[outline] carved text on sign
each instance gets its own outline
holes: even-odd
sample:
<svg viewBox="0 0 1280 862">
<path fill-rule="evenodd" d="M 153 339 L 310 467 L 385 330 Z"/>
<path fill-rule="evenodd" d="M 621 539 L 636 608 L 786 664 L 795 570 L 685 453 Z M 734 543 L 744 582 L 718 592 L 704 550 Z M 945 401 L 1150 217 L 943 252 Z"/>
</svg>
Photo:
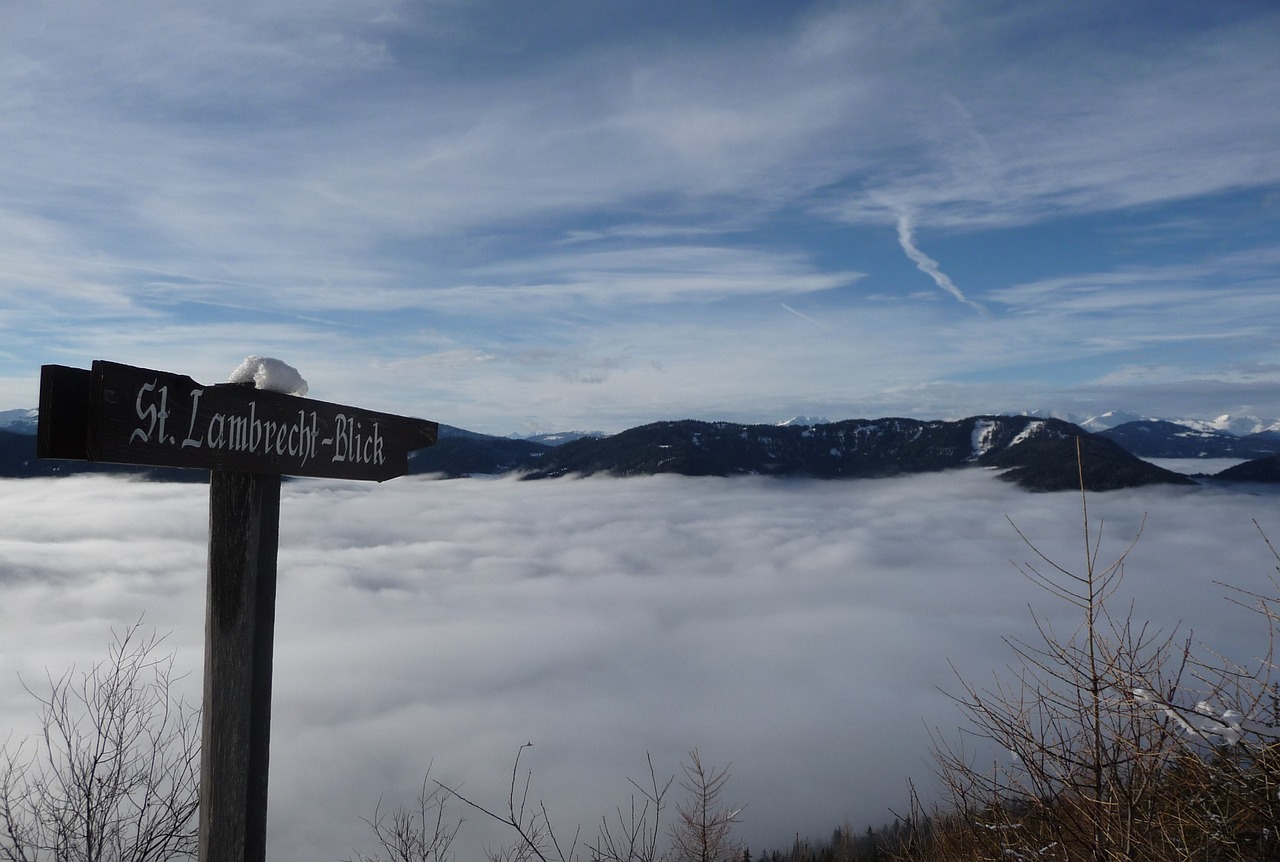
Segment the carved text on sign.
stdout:
<svg viewBox="0 0 1280 862">
<path fill-rule="evenodd" d="M 402 475 L 408 471 L 408 453 L 436 442 L 437 423 L 339 405 L 237 384 L 203 385 L 181 375 L 98 361 L 90 373 L 49 365 L 42 377 L 42 421 L 48 420 L 52 432 L 54 414 L 84 425 L 83 446 L 64 433 L 41 434 L 43 457 L 85 458 L 105 462 L 228 470 L 269 474 L 382 480 Z"/>
<path fill-rule="evenodd" d="M 155 380 L 139 385 L 135 401 L 135 411 L 140 424 L 132 430 L 128 443 L 175 445 L 181 448 L 202 448 L 298 458 L 301 467 L 314 458 L 328 455 L 328 461 L 379 465 L 386 464 L 385 443 L 377 419 L 369 427 L 358 417 L 339 412 L 334 417 L 334 432 L 328 436 L 320 437 L 318 411 L 301 409 L 286 422 L 257 417 L 257 399 L 250 400 L 243 411 L 235 413 L 200 409 L 205 388 L 189 389 L 188 420 L 182 440 L 169 433 L 169 387 Z"/>
</svg>

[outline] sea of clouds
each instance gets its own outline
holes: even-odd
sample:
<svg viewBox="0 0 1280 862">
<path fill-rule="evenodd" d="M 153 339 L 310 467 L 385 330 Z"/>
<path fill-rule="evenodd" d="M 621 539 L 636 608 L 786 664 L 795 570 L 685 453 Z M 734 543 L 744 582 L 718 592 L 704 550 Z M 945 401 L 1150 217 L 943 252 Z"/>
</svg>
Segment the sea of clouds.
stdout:
<svg viewBox="0 0 1280 862">
<path fill-rule="evenodd" d="M 505 804 L 516 750 L 533 773 L 532 797 L 544 801 L 561 830 L 590 832 L 633 793 L 626 778 L 646 778 L 649 754 L 661 778 L 674 773 L 691 747 L 713 766 L 733 765 L 725 800 L 745 806 L 738 834 L 756 851 L 787 847 L 797 834 L 822 839 L 846 819 L 858 830 L 905 810 L 909 777 L 926 796 L 934 789 L 928 756 L 929 732 L 958 733 L 954 670 L 978 684 L 1003 670 L 1010 655 L 1001 637 L 1034 637 L 1027 605 L 1069 630 L 1074 617 L 1020 575 L 1013 564 L 1032 558 L 1007 516 L 1047 554 L 1077 569 L 1084 555 L 1079 494 L 1030 494 L 977 469 L 894 479 L 837 482 L 685 478 L 435 481 L 417 476 L 379 485 L 305 480 L 286 483 L 283 491 L 271 754 L 270 855 L 281 862 L 346 858 L 354 847 L 372 850 L 363 816 L 412 801 L 426 773 L 486 805 Z M 18 741 L 34 729 L 36 703 L 22 687 L 104 657 L 111 634 L 137 621 L 168 636 L 191 701 L 200 700 L 207 528 L 207 488 L 88 476 L 0 482 L 0 733 Z M 1280 540 L 1280 498 L 1267 491 L 1203 488 L 1127 490 L 1089 497 L 1090 524 L 1103 530 L 1103 558 L 1123 550 L 1147 518 L 1115 606 L 1166 628 L 1177 626 L 1236 659 L 1247 660 L 1264 647 L 1265 628 L 1216 582 L 1265 592 L 1276 567 L 1252 519 Z M 462 859 L 477 858 L 479 844 L 504 838 L 477 813 L 456 809 L 467 817 L 459 844 Z"/>
</svg>

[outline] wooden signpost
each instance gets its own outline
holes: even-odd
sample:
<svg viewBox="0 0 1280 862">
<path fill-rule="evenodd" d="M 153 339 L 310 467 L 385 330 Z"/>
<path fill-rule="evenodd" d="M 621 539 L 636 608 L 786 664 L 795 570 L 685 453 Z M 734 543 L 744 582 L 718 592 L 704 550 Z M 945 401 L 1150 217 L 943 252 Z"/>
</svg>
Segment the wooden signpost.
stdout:
<svg viewBox="0 0 1280 862">
<path fill-rule="evenodd" d="M 185 376 L 96 360 L 89 370 L 50 365 L 42 367 L 36 457 L 210 470 L 210 524 L 199 817 L 199 859 L 203 862 L 262 862 L 265 858 L 271 686 L 281 476 L 286 475 L 381 481 L 407 474 L 409 453 L 435 443 L 438 423 L 353 408 L 255 388 L 250 384 L 202 385 Z"/>
</svg>

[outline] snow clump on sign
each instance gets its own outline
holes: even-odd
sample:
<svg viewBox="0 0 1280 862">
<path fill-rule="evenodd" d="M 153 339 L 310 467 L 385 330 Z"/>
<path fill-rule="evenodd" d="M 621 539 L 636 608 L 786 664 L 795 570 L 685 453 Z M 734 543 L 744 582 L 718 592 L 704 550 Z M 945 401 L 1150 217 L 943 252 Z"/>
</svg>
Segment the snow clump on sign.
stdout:
<svg viewBox="0 0 1280 862">
<path fill-rule="evenodd" d="M 227 382 L 235 384 L 253 383 L 257 389 L 271 391 L 303 397 L 308 391 L 308 385 L 296 369 L 279 359 L 254 355 L 246 357 L 230 376 Z"/>
</svg>

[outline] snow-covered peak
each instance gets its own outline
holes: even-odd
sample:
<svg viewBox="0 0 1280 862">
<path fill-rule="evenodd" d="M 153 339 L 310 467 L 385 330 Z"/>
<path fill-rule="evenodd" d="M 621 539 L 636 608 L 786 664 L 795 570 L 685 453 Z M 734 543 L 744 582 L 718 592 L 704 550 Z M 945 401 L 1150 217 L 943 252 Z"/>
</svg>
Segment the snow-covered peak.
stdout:
<svg viewBox="0 0 1280 862">
<path fill-rule="evenodd" d="M 38 418 L 38 409 L 13 409 L 0 411 L 0 429 L 15 433 L 28 434 L 35 434 Z"/>
<path fill-rule="evenodd" d="M 1147 417 L 1123 411 L 1113 410 L 1084 420 L 1078 423 L 1084 429 L 1091 432 L 1107 430 L 1129 422 L 1138 421 L 1147 421 Z"/>
<path fill-rule="evenodd" d="M 549 432 L 530 435 L 514 434 L 509 435 L 508 439 L 524 440 L 556 446 L 584 438 L 602 438 L 610 436 L 602 431 L 575 430 L 563 432 Z"/>
<path fill-rule="evenodd" d="M 1215 431 L 1230 434 L 1236 436 L 1243 436 L 1268 430 L 1274 430 L 1279 423 L 1270 426 L 1257 416 L 1223 414 L 1211 420 L 1181 419 L 1169 420 L 1199 431 Z"/>
<path fill-rule="evenodd" d="M 1089 431 L 1096 432 L 1111 429 L 1128 422 L 1139 421 L 1165 421 L 1184 426 L 1196 431 L 1203 432 L 1225 434 L 1241 437 L 1265 431 L 1280 431 L 1280 421 L 1269 422 L 1251 414 L 1234 415 L 1229 413 L 1222 414 L 1212 419 L 1149 417 L 1117 410 L 1104 413 L 1075 423 Z"/>
<path fill-rule="evenodd" d="M 230 375 L 228 382 L 233 384 L 252 383 L 258 389 L 298 396 L 306 395 L 308 391 L 308 384 L 301 376 L 297 369 L 276 358 L 252 355 L 247 357 Z"/>
<path fill-rule="evenodd" d="M 1041 419 L 1050 418 L 1069 422 L 1076 424 L 1080 424 L 1080 417 L 1071 412 L 1055 408 L 1038 408 L 1033 410 L 1021 411 L 1014 415 L 1019 415 Z"/>
</svg>

